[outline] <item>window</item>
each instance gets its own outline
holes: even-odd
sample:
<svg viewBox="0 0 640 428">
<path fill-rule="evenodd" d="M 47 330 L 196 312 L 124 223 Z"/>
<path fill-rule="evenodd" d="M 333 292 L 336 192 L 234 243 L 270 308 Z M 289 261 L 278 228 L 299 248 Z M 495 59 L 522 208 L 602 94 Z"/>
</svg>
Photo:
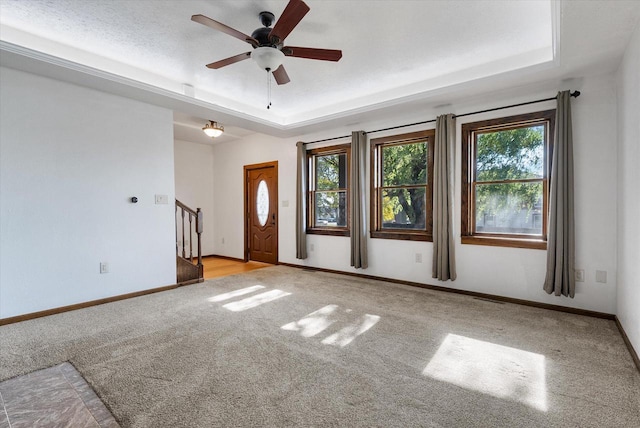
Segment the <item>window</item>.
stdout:
<svg viewBox="0 0 640 428">
<path fill-rule="evenodd" d="M 472 123 L 462 124 L 462 221 L 461 228 L 463 244 L 474 244 L 546 249 L 548 201 L 548 182 L 553 141 L 555 110 L 540 112 Z"/>
<path fill-rule="evenodd" d="M 432 179 L 434 130 L 425 131 L 380 138 L 371 140 L 371 238 L 381 238 L 432 241 Z"/>
<path fill-rule="evenodd" d="M 345 145 L 314 149 L 307 152 L 309 171 L 309 180 L 308 205 L 309 209 L 307 233 L 349 236 L 348 217 L 349 212 L 348 207 L 348 176 L 350 156 L 350 145 Z"/>
</svg>

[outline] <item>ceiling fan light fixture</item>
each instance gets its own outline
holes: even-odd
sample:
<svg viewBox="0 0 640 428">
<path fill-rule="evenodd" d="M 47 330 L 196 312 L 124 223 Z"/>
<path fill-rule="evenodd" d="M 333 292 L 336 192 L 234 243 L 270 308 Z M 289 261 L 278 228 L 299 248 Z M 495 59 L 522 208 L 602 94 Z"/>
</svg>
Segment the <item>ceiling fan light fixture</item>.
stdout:
<svg viewBox="0 0 640 428">
<path fill-rule="evenodd" d="M 206 135 L 212 138 L 215 138 L 221 135 L 224 131 L 224 127 L 216 122 L 210 120 L 202 129 Z"/>
<path fill-rule="evenodd" d="M 276 48 L 270 47 L 259 47 L 254 49 L 251 53 L 251 57 L 261 69 L 269 71 L 274 71 L 279 68 L 282 64 L 285 56 L 281 51 Z"/>
</svg>

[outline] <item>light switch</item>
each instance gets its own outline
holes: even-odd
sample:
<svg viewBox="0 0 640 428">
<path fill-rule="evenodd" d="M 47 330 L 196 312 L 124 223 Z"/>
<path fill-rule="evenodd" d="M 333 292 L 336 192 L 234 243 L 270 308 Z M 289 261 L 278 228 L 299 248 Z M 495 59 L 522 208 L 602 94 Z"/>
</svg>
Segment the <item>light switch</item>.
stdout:
<svg viewBox="0 0 640 428">
<path fill-rule="evenodd" d="M 156 194 L 155 197 L 155 203 L 158 204 L 168 204 L 168 195 L 160 195 Z"/>
</svg>

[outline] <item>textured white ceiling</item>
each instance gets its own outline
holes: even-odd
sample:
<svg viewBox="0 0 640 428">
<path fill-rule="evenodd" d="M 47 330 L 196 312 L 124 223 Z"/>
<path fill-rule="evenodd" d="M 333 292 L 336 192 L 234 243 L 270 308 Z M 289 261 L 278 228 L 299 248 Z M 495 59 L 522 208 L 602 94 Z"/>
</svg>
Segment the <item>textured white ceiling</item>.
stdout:
<svg viewBox="0 0 640 428">
<path fill-rule="evenodd" d="M 273 87 L 273 109 L 266 110 L 266 75 L 250 59 L 219 70 L 208 70 L 204 64 L 250 50 L 250 45 L 189 20 L 191 15 L 201 13 L 248 34 L 260 26 L 257 14 L 266 9 L 279 17 L 289 0 L 0 0 L 0 64 L 72 81 L 151 102 L 158 102 L 157 91 L 129 85 L 114 86 L 115 78 L 68 64 L 76 63 L 169 91 L 173 94 L 184 94 L 183 83 L 195 86 L 195 99 L 178 98 L 163 102 L 167 106 L 190 114 L 176 120 L 177 137 L 192 135 L 204 122 L 196 117 L 213 118 L 241 128 L 278 135 L 297 135 L 304 132 L 315 132 L 331 121 L 335 127 L 384 115 L 389 112 L 409 112 L 520 86 L 546 84 L 550 87 L 587 76 L 615 71 L 640 16 L 640 0 L 569 1 L 533 0 L 406 1 L 396 0 L 304 0 L 312 8 L 287 39 L 285 44 L 343 50 L 343 59 L 338 63 L 289 58 L 284 62 L 292 83 Z M 28 52 L 40 52 L 68 62 L 56 63 Z M 10 46 L 28 48 L 25 53 Z"/>
<path fill-rule="evenodd" d="M 552 47 L 551 5 L 549 1 L 345 1 L 306 0 L 311 10 L 285 41 L 290 45 L 343 50 L 343 58 L 337 63 L 286 57 L 285 65 L 292 83 L 272 88 L 273 111 L 266 111 L 267 77 L 250 59 L 215 71 L 204 68 L 207 63 L 251 50 L 251 45 L 189 20 L 192 14 L 203 14 L 248 34 L 261 25 L 257 13 L 266 9 L 279 17 L 288 0 L 237 1 L 91 0 L 1 0 L 0 23 L 11 28 L 3 32 L 3 39 L 35 49 L 49 49 L 52 54 L 129 77 L 174 91 L 182 91 L 181 83 L 193 84 L 198 98 L 282 124 L 292 123 L 389 100 L 402 93 L 396 89 L 421 82 L 425 91 L 451 82 L 441 80 L 456 72 L 476 70 L 459 78 L 466 80 L 525 66 L 551 59 Z M 49 43 L 37 42 L 28 35 L 35 35 Z"/>
</svg>

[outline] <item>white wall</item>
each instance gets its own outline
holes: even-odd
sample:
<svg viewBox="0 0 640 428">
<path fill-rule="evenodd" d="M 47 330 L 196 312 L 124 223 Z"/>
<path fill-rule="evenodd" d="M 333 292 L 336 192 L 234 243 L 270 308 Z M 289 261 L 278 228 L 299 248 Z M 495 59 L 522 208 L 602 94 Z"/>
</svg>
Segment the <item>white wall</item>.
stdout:
<svg viewBox="0 0 640 428">
<path fill-rule="evenodd" d="M 201 208 L 203 214 L 202 255 L 214 255 L 214 230 L 213 211 L 214 207 L 213 186 L 213 146 L 178 140 L 175 140 L 174 147 L 175 177 L 175 188 L 176 198 L 191 208 Z M 194 235 L 193 239 L 194 255 L 196 251 L 195 226 L 194 223 Z M 188 252 L 188 244 L 185 244 Z"/>
<path fill-rule="evenodd" d="M 618 280 L 617 315 L 636 351 L 640 354 L 640 227 L 638 219 L 640 219 L 640 56 L 640 25 L 638 25 L 626 50 L 625 56 L 619 70 L 618 79 L 618 239 L 617 247 L 618 257 Z"/>
<path fill-rule="evenodd" d="M 616 287 L 616 138 L 611 136 L 616 126 L 616 104 L 614 76 L 610 75 L 574 83 L 573 89 L 581 90 L 583 95 L 573 102 L 576 185 L 576 257 L 577 267 L 586 270 L 586 282 L 578 283 L 575 299 L 547 295 L 543 290 L 546 259 L 546 251 L 469 245 L 461 245 L 459 235 L 460 215 L 459 206 L 454 207 L 455 218 L 458 279 L 454 282 L 439 282 L 431 279 L 432 243 L 376 239 L 368 239 L 369 255 L 369 269 L 357 270 L 350 267 L 349 238 L 308 234 L 309 258 L 303 261 L 295 259 L 295 142 L 349 134 L 351 130 L 369 130 L 434 118 L 435 113 L 426 109 L 413 116 L 390 118 L 384 123 L 363 123 L 352 125 L 350 129 L 331 129 L 320 135 L 306 135 L 284 140 L 256 134 L 239 142 L 217 145 L 214 149 L 215 199 L 224 202 L 215 207 L 216 231 L 216 253 L 234 257 L 243 257 L 242 202 L 242 165 L 279 159 L 279 231 L 279 261 L 418 282 L 610 313 L 615 311 Z M 555 96 L 555 92 L 515 91 L 509 97 L 502 94 L 448 107 L 452 113 L 462 113 L 530 100 Z M 461 118 L 458 122 L 456 164 L 456 201 L 460 201 L 460 127 L 462 123 L 552 108 L 556 103 L 546 103 Z M 376 134 L 375 137 L 430 128 L 431 124 Z M 595 283 L 595 270 L 607 270 L 608 284 Z M 422 254 L 423 263 L 415 263 L 415 253 Z M 282 207 L 282 201 L 289 201 L 289 208 Z"/>
<path fill-rule="evenodd" d="M 278 161 L 278 187 L 279 205 L 278 209 L 279 241 L 279 261 L 291 260 L 291 252 L 295 261 L 295 210 L 296 160 L 295 139 L 281 139 L 260 134 L 253 134 L 245 139 L 214 145 L 214 196 L 216 203 L 214 209 L 214 218 L 215 254 L 244 259 L 243 194 L 244 190 L 243 166 L 265 162 Z M 282 207 L 282 201 L 289 201 L 289 207 Z"/>
<path fill-rule="evenodd" d="M 0 317 L 4 318 L 176 283 L 173 205 L 174 192 L 172 112 L 162 108 L 10 69 L 1 68 L 0 93 L 0 261 Z M 169 205 L 155 205 L 154 194 L 167 194 Z M 110 273 L 99 274 L 99 262 L 109 262 Z M 137 205 L 130 202 L 132 195 L 139 198 Z"/>
</svg>

